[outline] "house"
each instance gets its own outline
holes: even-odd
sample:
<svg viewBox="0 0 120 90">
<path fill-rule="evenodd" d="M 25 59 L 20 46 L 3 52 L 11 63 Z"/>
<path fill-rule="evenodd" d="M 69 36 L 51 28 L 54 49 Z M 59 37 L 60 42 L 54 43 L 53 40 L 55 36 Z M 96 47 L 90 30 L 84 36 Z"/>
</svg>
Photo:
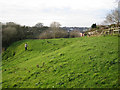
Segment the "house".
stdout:
<svg viewBox="0 0 120 90">
<path fill-rule="evenodd" d="M 84 36 L 84 33 L 80 33 L 80 37 Z"/>
</svg>

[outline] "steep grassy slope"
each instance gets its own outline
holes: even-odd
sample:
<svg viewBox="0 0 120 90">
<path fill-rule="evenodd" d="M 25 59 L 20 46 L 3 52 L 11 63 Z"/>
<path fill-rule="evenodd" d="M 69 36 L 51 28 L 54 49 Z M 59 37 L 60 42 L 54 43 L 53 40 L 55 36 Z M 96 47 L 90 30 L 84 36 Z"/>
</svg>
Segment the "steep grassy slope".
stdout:
<svg viewBox="0 0 120 90">
<path fill-rule="evenodd" d="M 119 87 L 118 82 L 118 37 L 116 36 L 108 36 L 104 37 L 100 36 L 102 37 L 85 37 L 79 38 L 61 39 L 57 39 L 35 40 L 25 40 L 17 42 L 11 45 L 3 54 L 2 70 L 3 74 L 2 79 L 3 77 L 2 85 L 3 83 L 3 88 L 13 88 L 11 87 L 18 88 L 72 88 L 70 87 L 77 88 L 96 88 L 115 87 Z M 27 41 L 28 45 L 28 51 L 24 51 L 24 45 Z"/>
</svg>

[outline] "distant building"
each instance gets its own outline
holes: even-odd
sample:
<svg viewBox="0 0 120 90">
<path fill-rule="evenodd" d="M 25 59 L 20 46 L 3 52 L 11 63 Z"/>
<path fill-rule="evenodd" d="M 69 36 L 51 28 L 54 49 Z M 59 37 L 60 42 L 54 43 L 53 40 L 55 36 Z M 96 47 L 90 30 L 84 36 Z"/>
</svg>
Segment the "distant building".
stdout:
<svg viewBox="0 0 120 90">
<path fill-rule="evenodd" d="M 68 31 L 69 32 L 73 30 L 77 30 L 81 32 L 84 32 L 90 29 L 87 27 L 60 27 L 63 29 Z"/>
</svg>

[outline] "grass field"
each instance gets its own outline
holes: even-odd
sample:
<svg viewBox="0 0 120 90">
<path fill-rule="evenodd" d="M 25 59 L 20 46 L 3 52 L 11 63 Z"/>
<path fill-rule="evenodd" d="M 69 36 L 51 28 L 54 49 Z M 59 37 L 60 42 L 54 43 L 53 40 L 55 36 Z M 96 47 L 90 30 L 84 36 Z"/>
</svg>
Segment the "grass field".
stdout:
<svg viewBox="0 0 120 90">
<path fill-rule="evenodd" d="M 58 39 L 54 39 L 32 40 L 24 40 L 13 43 L 2 55 L 2 84 L 3 88 L 111 88 L 120 87 L 120 84 L 118 84 L 118 37 L 116 36 L 101 36 L 99 37 L 89 37 L 73 38 L 63 39 L 65 38 Z M 24 51 L 24 45 L 27 41 L 28 45 L 28 51 Z"/>
</svg>

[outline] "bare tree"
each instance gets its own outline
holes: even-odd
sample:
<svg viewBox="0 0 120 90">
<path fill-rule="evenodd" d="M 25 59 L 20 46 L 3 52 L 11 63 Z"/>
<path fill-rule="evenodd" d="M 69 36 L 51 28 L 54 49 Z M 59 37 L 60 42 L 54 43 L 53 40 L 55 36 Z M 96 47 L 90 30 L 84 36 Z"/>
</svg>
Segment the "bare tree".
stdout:
<svg viewBox="0 0 120 90">
<path fill-rule="evenodd" d="M 119 25 L 119 20 L 118 9 L 114 9 L 116 10 L 112 10 L 111 13 L 108 14 L 105 19 L 107 19 L 103 22 L 110 24 L 115 24 Z"/>
<path fill-rule="evenodd" d="M 39 38 L 44 39 L 50 38 L 48 39 L 53 38 L 66 38 L 68 35 L 67 31 L 64 30 L 60 28 L 61 24 L 58 22 L 53 22 L 50 24 L 50 28 L 49 29 L 45 31 L 40 34 Z"/>
<path fill-rule="evenodd" d="M 58 22 L 52 22 L 50 25 L 51 28 L 58 28 L 62 25 Z"/>
<path fill-rule="evenodd" d="M 61 25 L 59 22 L 52 22 L 50 25 L 50 27 L 54 35 L 54 39 L 56 36 L 57 31 L 58 32 Z"/>
<path fill-rule="evenodd" d="M 104 22 L 102 23 L 106 24 L 104 23 L 109 24 L 116 24 L 118 27 L 120 24 L 120 0 L 115 0 L 115 4 L 116 3 L 118 8 L 115 9 L 110 12 L 106 17 Z"/>
<path fill-rule="evenodd" d="M 120 25 L 120 0 L 119 0 L 118 5 L 118 11 L 119 23 Z"/>
</svg>

